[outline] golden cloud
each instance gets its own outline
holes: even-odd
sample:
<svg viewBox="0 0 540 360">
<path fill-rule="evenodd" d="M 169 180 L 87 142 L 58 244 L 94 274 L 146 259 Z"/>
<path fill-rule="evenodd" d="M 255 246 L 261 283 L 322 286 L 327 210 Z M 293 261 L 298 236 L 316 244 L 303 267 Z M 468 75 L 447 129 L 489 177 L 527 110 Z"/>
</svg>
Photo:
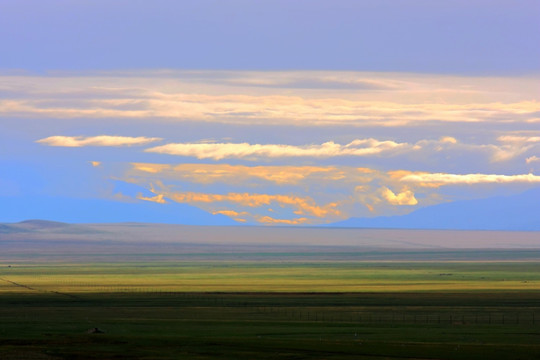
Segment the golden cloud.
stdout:
<svg viewBox="0 0 540 360">
<path fill-rule="evenodd" d="M 235 217 L 251 215 L 249 213 L 245 212 L 239 212 L 232 210 L 218 210 L 220 211 L 215 211 L 211 213 L 215 215 L 219 214 L 224 215 L 231 217 Z"/>
<path fill-rule="evenodd" d="M 286 195 L 260 194 L 241 193 L 213 194 L 190 192 L 164 192 L 163 195 L 177 202 L 194 204 L 199 203 L 232 203 L 247 207 L 251 207 L 255 208 L 263 206 L 268 206 L 272 203 L 276 203 L 282 206 L 289 206 L 294 209 L 294 213 L 299 215 L 304 214 L 321 218 L 328 216 L 338 217 L 343 216 L 337 208 L 338 203 L 330 203 L 323 206 L 318 206 L 312 198 Z"/>
<path fill-rule="evenodd" d="M 264 224 L 281 224 L 320 223 L 334 221 L 353 216 L 369 216 L 387 214 L 402 214 L 421 206 L 431 205 L 449 200 L 436 189 L 442 186 L 458 186 L 490 183 L 503 185 L 518 183 L 526 185 L 540 182 L 540 176 L 532 174 L 512 175 L 488 174 L 461 174 L 418 172 L 405 170 L 383 171 L 363 167 L 333 166 L 318 167 L 310 166 L 252 166 L 221 164 L 183 164 L 173 165 L 163 164 L 133 163 L 131 169 L 127 171 L 128 179 L 149 188 L 156 196 L 147 198 L 139 195 L 139 199 L 158 202 L 163 202 L 167 199 L 196 206 L 214 214 L 221 214 L 241 222 L 252 221 Z M 233 192 L 223 184 L 244 188 L 250 186 L 265 189 L 265 192 Z M 260 183 L 260 179 L 268 180 L 270 184 Z M 193 191 L 178 191 L 183 187 Z"/>
<path fill-rule="evenodd" d="M 397 194 L 396 194 L 386 187 L 382 187 L 381 190 L 383 198 L 387 200 L 390 204 L 395 205 L 408 205 L 410 206 L 418 204 L 418 202 L 414 195 L 413 191 L 407 190 L 403 191 Z"/>
<path fill-rule="evenodd" d="M 269 216 L 260 216 L 262 217 L 257 217 L 256 220 L 260 223 L 268 225 L 282 224 L 287 225 L 296 225 L 305 224 L 309 222 L 309 219 L 304 217 L 300 218 L 292 219 L 276 219 Z"/>
<path fill-rule="evenodd" d="M 163 204 L 167 203 L 168 202 L 164 199 L 164 195 L 163 194 L 159 194 L 153 197 L 145 197 L 141 194 L 137 194 L 137 199 Z"/>
<path fill-rule="evenodd" d="M 441 137 L 439 141 L 442 143 L 456 144 L 458 141 L 454 137 L 448 136 L 443 136 L 445 137 Z"/>
<path fill-rule="evenodd" d="M 302 166 L 249 166 L 222 164 L 183 164 L 175 165 L 144 163 L 132 163 L 132 173 L 139 175 L 145 174 L 154 175 L 158 174 L 162 178 L 182 180 L 198 183 L 208 184 L 217 182 L 230 183 L 235 183 L 244 182 L 249 179 L 256 178 L 275 183 L 279 185 L 290 184 L 296 184 L 308 177 L 315 174 L 326 175 L 335 180 L 337 176 L 343 176 L 341 172 L 334 167 Z"/>
</svg>

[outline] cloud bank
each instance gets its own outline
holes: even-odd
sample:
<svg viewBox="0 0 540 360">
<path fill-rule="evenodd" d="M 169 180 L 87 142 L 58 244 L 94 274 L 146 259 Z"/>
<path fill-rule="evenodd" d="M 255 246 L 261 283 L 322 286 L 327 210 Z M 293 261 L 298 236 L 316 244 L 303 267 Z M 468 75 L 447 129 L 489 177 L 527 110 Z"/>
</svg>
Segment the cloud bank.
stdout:
<svg viewBox="0 0 540 360">
<path fill-rule="evenodd" d="M 448 201 L 452 198 L 443 189 L 467 186 L 476 187 L 486 184 L 495 184 L 501 187 L 515 185 L 530 187 L 540 183 L 540 176 L 529 174 L 504 175 L 500 174 L 465 174 L 414 172 L 407 170 L 397 170 L 385 171 L 373 168 L 344 166 L 254 166 L 223 164 L 176 164 L 132 163 L 130 168 L 123 175 L 125 180 L 142 186 L 156 195 L 139 199 L 163 203 L 167 200 L 193 205 L 214 214 L 222 214 L 241 222 L 268 224 L 318 224 L 331 222 L 351 217 L 405 214 L 418 208 Z M 249 191 L 233 191 L 236 189 L 252 189 Z"/>
<path fill-rule="evenodd" d="M 50 174 L 61 185 L 76 171 L 80 179 L 70 187 L 57 185 L 55 191 L 60 193 L 86 187 L 85 193 L 104 194 L 111 188 L 110 180 L 128 182 L 124 194 L 113 194 L 118 201 L 148 201 L 160 204 L 182 202 L 250 224 L 319 224 L 356 216 L 401 215 L 419 208 L 455 199 L 507 194 L 538 186 L 540 100 L 538 75 L 495 77 L 321 71 L 317 72 L 181 71 L 138 71 L 50 73 L 42 75 L 0 74 L 0 115 L 5 121 L 0 141 L 24 162 L 48 163 L 50 154 L 55 155 L 56 167 Z M 40 145 L 61 147 L 65 150 L 45 151 Z M 14 144 L 9 137 L 27 134 Z M 82 151 L 71 151 L 75 147 L 91 147 Z M 28 146 L 36 152 L 28 156 Z M 58 166 L 66 162 L 74 166 Z"/>
<path fill-rule="evenodd" d="M 25 118 L 90 119 L 106 119 L 113 118 L 145 121 L 150 119 L 168 122 L 183 122 L 188 121 L 246 125 L 345 126 L 363 127 L 423 126 L 433 123 L 481 123 L 485 122 L 535 124 L 540 122 L 540 98 L 537 92 L 538 78 L 433 76 L 402 74 L 347 72 L 221 72 L 217 71 L 193 72 L 111 72 L 51 75 L 45 76 L 0 76 L 0 92 L 6 95 L 0 102 L 0 115 Z"/>
</svg>

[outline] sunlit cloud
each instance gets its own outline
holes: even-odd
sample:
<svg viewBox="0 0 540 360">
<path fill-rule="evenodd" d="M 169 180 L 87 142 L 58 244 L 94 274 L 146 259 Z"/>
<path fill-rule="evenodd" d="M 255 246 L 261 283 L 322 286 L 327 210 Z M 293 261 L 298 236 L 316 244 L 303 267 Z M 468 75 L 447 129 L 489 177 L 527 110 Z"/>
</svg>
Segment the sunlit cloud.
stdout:
<svg viewBox="0 0 540 360">
<path fill-rule="evenodd" d="M 510 135 L 506 135 L 504 136 L 499 136 L 497 139 L 502 142 L 513 143 L 523 144 L 528 143 L 540 143 L 540 136 L 524 136 Z"/>
<path fill-rule="evenodd" d="M 99 136 L 86 137 L 82 136 L 52 136 L 35 141 L 38 143 L 50 146 L 65 147 L 101 146 L 111 146 L 113 147 L 122 146 L 145 145 L 149 143 L 161 140 L 161 138 L 136 137 L 116 136 L 103 135 Z"/>
<path fill-rule="evenodd" d="M 125 170 L 126 181 L 139 184 L 156 195 L 152 197 L 137 196 L 139 199 L 163 203 L 168 200 L 193 205 L 211 213 L 224 215 L 241 222 L 290 225 L 299 224 L 321 224 L 358 216 L 401 215 L 422 207 L 433 205 L 453 200 L 442 187 L 460 187 L 487 184 L 520 186 L 525 189 L 540 183 L 540 176 L 532 174 L 505 175 L 501 174 L 462 174 L 419 172 L 404 170 L 386 171 L 372 168 L 344 166 L 253 166 L 222 164 L 180 164 L 176 165 L 143 163 L 132 163 L 130 168 Z M 256 189 L 250 192 L 233 189 Z"/>
<path fill-rule="evenodd" d="M 261 216 L 256 218 L 256 221 L 262 224 L 271 225 L 277 225 L 275 224 L 282 225 L 297 225 L 309 223 L 309 219 L 304 217 L 300 218 L 288 219 L 279 219 L 273 218 L 269 216 Z"/>
<path fill-rule="evenodd" d="M 229 217 L 240 223 L 244 223 L 248 221 L 248 219 L 253 218 L 253 215 L 246 211 L 240 211 L 240 212 L 232 210 L 220 210 L 216 211 L 213 211 L 212 214 L 215 215 L 224 215 Z"/>
<path fill-rule="evenodd" d="M 399 149 L 414 148 L 410 145 L 405 143 L 399 143 L 392 141 L 379 141 L 375 139 L 358 139 L 344 145 L 338 144 L 331 141 L 318 145 L 292 146 L 294 145 L 270 144 L 228 143 L 202 144 L 198 143 L 186 143 L 168 144 L 147 149 L 144 151 L 164 154 L 195 157 L 199 159 L 205 159 L 210 158 L 216 160 L 220 160 L 226 158 L 254 158 L 267 157 L 271 158 L 282 157 L 311 157 L 324 158 L 342 156 L 361 156 L 376 155 L 384 153 L 390 153 Z"/>
<path fill-rule="evenodd" d="M 302 145 L 274 144 L 228 143 L 172 143 L 145 149 L 146 152 L 214 160 L 218 161 L 224 159 L 239 159 L 251 161 L 262 159 L 294 158 L 307 157 L 320 159 L 338 157 L 390 157 L 408 155 L 410 160 L 431 158 L 436 160 L 438 156 L 445 156 L 460 155 L 466 153 L 472 156 L 482 157 L 492 163 L 509 161 L 531 150 L 535 145 L 534 138 L 528 138 L 527 143 L 515 142 L 501 142 L 494 144 L 470 144 L 458 141 L 455 137 L 443 136 L 436 140 L 420 140 L 414 143 L 400 142 L 392 140 L 381 140 L 372 138 L 364 139 L 357 139 L 345 144 L 341 144 L 331 141 L 320 144 Z"/>
<path fill-rule="evenodd" d="M 330 203 L 323 206 L 317 205 L 313 199 L 307 196 L 303 197 L 293 195 L 237 193 L 217 194 L 189 192 L 163 192 L 159 194 L 180 203 L 198 204 L 211 203 L 228 203 L 237 204 L 246 207 L 258 208 L 264 206 L 269 206 L 273 203 L 283 206 L 287 206 L 293 208 L 295 214 L 300 215 L 308 214 L 308 215 L 321 218 L 328 216 L 338 217 L 341 216 L 340 212 L 337 208 L 338 203 Z"/>
<path fill-rule="evenodd" d="M 217 215 L 218 214 L 225 215 L 230 217 L 249 216 L 249 213 L 247 212 L 239 212 L 232 210 L 218 210 L 220 211 L 215 211 L 211 214 Z"/>
<path fill-rule="evenodd" d="M 101 162 L 99 161 L 90 161 L 90 163 L 93 167 L 97 167 L 101 165 Z"/>
<path fill-rule="evenodd" d="M 531 147 L 527 146 L 521 147 L 523 146 L 502 145 L 504 146 L 492 146 L 492 154 L 490 158 L 491 162 L 503 162 L 511 160 L 528 151 Z"/>
<path fill-rule="evenodd" d="M 139 171 L 148 173 L 155 174 L 163 172 L 169 169 L 171 169 L 172 165 L 163 164 L 141 163 L 134 163 L 132 164 L 134 169 Z"/>
<path fill-rule="evenodd" d="M 153 202 L 163 204 L 167 203 L 168 202 L 164 199 L 164 195 L 163 194 L 159 194 L 153 197 L 146 197 L 141 194 L 137 194 L 137 199 Z"/>
<path fill-rule="evenodd" d="M 389 189 L 384 186 L 381 190 L 383 198 L 387 200 L 390 204 L 395 205 L 415 205 L 419 203 L 415 197 L 413 192 L 409 190 L 405 190 L 397 194 L 396 194 Z"/>
<path fill-rule="evenodd" d="M 406 104 L 386 102 L 373 102 L 338 99 L 306 99 L 295 96 L 271 96 L 227 95 L 220 96 L 181 94 L 153 94 L 148 100 L 101 100 L 89 101 L 86 108 L 70 107 L 69 101 L 63 100 L 66 104 L 61 106 L 52 106 L 41 101 L 19 100 L 0 100 L 0 114 L 4 116 L 21 117 L 42 117 L 68 119 L 73 118 L 91 118 L 162 119 L 175 122 L 192 121 L 245 125 L 282 125 L 313 126 L 381 126 L 386 127 L 419 125 L 432 122 L 473 123 L 479 122 L 524 123 L 536 123 L 540 121 L 536 114 L 540 111 L 540 101 L 523 101 L 514 103 L 452 104 Z"/>
<path fill-rule="evenodd" d="M 536 156 L 533 156 L 526 158 L 526 163 L 529 164 L 535 162 L 540 162 L 540 157 Z"/>
<path fill-rule="evenodd" d="M 175 179 L 207 184 L 219 182 L 224 183 L 245 183 L 247 180 L 255 178 L 279 184 L 296 184 L 308 177 L 314 175 L 326 176 L 330 179 L 334 180 L 338 177 L 344 175 L 340 172 L 336 172 L 334 167 L 310 166 L 251 166 L 220 164 L 181 164 L 177 165 L 142 163 L 132 163 L 132 170 L 129 175 L 135 175 L 142 176 L 146 175 L 153 176 L 158 176 L 163 179 Z"/>
<path fill-rule="evenodd" d="M 527 152 L 535 147 L 540 145 L 540 136 L 509 135 L 498 136 L 497 140 L 503 145 L 493 146 L 494 150 L 491 160 L 495 162 L 502 161 L 507 161 Z"/>
<path fill-rule="evenodd" d="M 445 136 L 440 138 L 440 142 L 443 143 L 456 144 L 458 142 L 456 138 L 449 136 Z"/>
<path fill-rule="evenodd" d="M 400 178 L 400 182 L 411 183 L 429 184 L 436 185 L 464 185 L 488 183 L 497 183 L 501 184 L 510 183 L 540 183 L 540 176 L 532 174 L 508 175 L 486 174 L 457 174 L 435 173 L 411 173 Z"/>
<path fill-rule="evenodd" d="M 477 156 L 486 160 L 484 164 L 495 163 L 508 162 L 528 152 L 536 146 L 540 144 L 540 142 L 536 142 L 536 137 L 510 136 L 498 136 L 496 143 L 467 143 L 450 136 L 444 136 L 436 140 L 420 140 L 415 143 L 413 149 L 424 158 L 429 158 L 439 154 L 443 154 L 447 156 L 451 156 L 455 154 L 463 158 L 463 154 L 467 154 L 469 158 Z"/>
</svg>

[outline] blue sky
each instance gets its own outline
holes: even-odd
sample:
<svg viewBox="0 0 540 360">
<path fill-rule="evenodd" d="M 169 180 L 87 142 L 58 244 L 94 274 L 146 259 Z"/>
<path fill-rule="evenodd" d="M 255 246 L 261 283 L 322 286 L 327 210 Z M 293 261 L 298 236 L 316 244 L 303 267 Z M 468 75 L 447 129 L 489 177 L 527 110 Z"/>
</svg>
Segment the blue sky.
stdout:
<svg viewBox="0 0 540 360">
<path fill-rule="evenodd" d="M 519 193 L 540 185 L 540 4 L 536 1 L 382 1 L 5 1 L 0 4 L 0 127 L 0 196 L 8 203 L 58 199 L 103 201 L 127 206 L 183 204 L 173 208 L 181 222 L 190 208 L 249 224 L 311 225 L 359 217 L 406 214 L 418 208 L 455 201 Z M 6 205 L 0 215 L 14 221 Z M 65 218 L 58 212 L 48 218 Z"/>
<path fill-rule="evenodd" d="M 537 72 L 540 53 L 535 36 L 538 29 L 538 1 L 455 1 L 439 2 L 427 0 L 331 1 L 310 0 L 234 1 L 207 0 L 193 1 L 33 1 L 2 1 L 0 5 L 0 27 L 4 52 L 1 62 L 3 68 L 34 70 L 143 69 L 168 68 L 182 69 L 289 70 L 331 70 L 392 71 L 478 74 Z"/>
</svg>

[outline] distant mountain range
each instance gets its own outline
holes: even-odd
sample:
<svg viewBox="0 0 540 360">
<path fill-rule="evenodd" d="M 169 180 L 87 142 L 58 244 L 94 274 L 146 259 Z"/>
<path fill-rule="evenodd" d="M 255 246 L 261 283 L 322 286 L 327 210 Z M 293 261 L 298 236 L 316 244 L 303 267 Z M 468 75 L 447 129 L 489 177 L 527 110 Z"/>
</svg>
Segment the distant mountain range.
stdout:
<svg viewBox="0 0 540 360">
<path fill-rule="evenodd" d="M 422 208 L 406 215 L 398 216 L 366 218 L 354 218 L 326 225 L 334 227 L 382 228 L 423 229 L 445 229 L 468 230 L 507 230 L 540 231 L 540 188 L 535 188 L 520 194 L 511 196 L 503 196 L 484 199 L 451 202 Z"/>
</svg>

